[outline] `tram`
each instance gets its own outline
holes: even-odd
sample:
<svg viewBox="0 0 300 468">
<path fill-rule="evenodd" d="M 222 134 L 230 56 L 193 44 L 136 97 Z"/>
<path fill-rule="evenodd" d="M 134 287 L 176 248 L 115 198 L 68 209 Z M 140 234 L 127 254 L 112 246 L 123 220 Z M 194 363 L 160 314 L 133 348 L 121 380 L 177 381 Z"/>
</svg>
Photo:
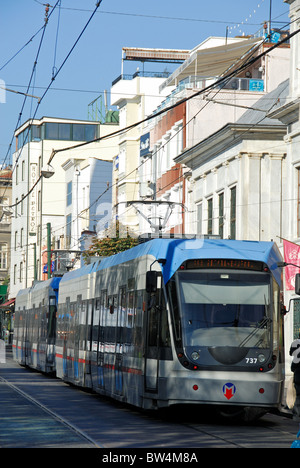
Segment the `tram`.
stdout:
<svg viewBox="0 0 300 468">
<path fill-rule="evenodd" d="M 277 263 L 283 261 L 275 242 L 265 242 L 207 239 L 153 239 L 129 250 L 67 273 L 61 277 L 38 283 L 18 294 L 16 298 L 13 352 L 17 362 L 47 372 L 55 372 L 60 379 L 145 409 L 160 408 L 178 404 L 212 405 L 224 414 L 260 415 L 280 405 L 284 380 L 284 343 L 281 284 L 282 275 Z"/>
<path fill-rule="evenodd" d="M 13 340 L 13 355 L 15 360 L 21 365 L 26 365 L 46 373 L 55 372 L 55 367 L 56 307 L 58 295 L 58 288 L 61 278 L 56 277 L 42 282 L 37 282 L 30 288 L 19 291 L 16 301 L 15 322 L 16 339 Z"/>
</svg>

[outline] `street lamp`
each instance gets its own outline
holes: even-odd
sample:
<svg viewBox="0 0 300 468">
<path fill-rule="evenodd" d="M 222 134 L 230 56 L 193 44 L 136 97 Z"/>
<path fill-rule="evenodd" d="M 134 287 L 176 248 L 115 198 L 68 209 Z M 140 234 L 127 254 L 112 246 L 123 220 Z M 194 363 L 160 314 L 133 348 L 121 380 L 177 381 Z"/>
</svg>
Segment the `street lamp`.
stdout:
<svg viewBox="0 0 300 468">
<path fill-rule="evenodd" d="M 47 179 L 52 177 L 53 176 L 55 172 L 53 168 L 49 163 L 46 168 L 42 168 L 41 170 L 41 174 L 44 178 L 48 178 Z"/>
</svg>

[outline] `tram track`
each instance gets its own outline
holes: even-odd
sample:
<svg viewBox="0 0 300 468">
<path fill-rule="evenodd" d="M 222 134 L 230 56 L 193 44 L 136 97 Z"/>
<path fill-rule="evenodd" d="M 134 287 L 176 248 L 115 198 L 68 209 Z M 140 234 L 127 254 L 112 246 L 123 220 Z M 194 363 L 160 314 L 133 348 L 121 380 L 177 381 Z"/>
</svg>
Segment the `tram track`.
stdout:
<svg viewBox="0 0 300 468">
<path fill-rule="evenodd" d="M 95 448 L 103 448 L 103 446 L 90 437 L 90 436 L 69 421 L 65 418 L 55 412 L 30 395 L 26 392 L 22 390 L 17 386 L 6 379 L 0 376 L 0 381 L 6 385 L 12 390 L 22 397 L 27 401 L 34 405 L 40 409 L 56 421 L 61 424 L 81 438 L 85 440 Z"/>
<path fill-rule="evenodd" d="M 55 448 L 59 447 L 98 448 L 102 456 L 108 451 L 145 449 L 150 452 L 152 450 L 175 450 L 209 448 L 289 448 L 296 437 L 299 425 L 289 417 L 282 414 L 269 413 L 254 423 L 239 423 L 223 419 L 207 408 L 201 408 L 192 406 L 172 407 L 164 410 L 147 412 L 135 408 L 68 385 L 57 379 L 20 367 L 8 356 L 7 364 L 1 369 L 0 384 L 0 396 L 2 403 L 0 418 L 0 447 L 25 447 L 35 448 L 48 447 Z"/>
</svg>

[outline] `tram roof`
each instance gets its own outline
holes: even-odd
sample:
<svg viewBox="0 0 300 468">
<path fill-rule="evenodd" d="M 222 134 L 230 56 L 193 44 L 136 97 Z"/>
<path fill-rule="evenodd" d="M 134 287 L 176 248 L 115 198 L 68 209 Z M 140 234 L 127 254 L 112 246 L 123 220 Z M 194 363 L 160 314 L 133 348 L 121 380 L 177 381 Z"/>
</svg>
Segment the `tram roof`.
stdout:
<svg viewBox="0 0 300 468">
<path fill-rule="evenodd" d="M 68 281 L 77 278 L 130 261 L 147 256 L 152 256 L 154 261 L 159 259 L 166 260 L 164 265 L 160 264 L 165 284 L 169 280 L 178 269 L 183 262 L 194 259 L 220 259 L 245 260 L 259 261 L 264 263 L 269 267 L 279 285 L 281 282 L 281 271 L 277 266 L 277 262 L 282 261 L 282 257 L 275 242 L 253 241 L 246 241 L 222 239 L 152 239 L 128 250 L 100 260 L 76 270 L 70 271 L 63 276 L 62 282 Z"/>
<path fill-rule="evenodd" d="M 154 256 L 154 260 L 163 259 L 167 261 L 161 267 L 165 284 L 169 280 L 184 261 L 191 259 L 217 259 L 222 258 L 226 259 L 253 260 L 263 262 L 267 265 L 272 272 L 279 285 L 281 281 L 281 272 L 276 263 L 283 260 L 276 243 L 272 242 L 254 241 L 247 241 L 220 239 L 153 239 L 126 251 L 104 259 L 99 263 L 96 264 L 96 270 L 100 270 L 148 255 Z"/>
</svg>

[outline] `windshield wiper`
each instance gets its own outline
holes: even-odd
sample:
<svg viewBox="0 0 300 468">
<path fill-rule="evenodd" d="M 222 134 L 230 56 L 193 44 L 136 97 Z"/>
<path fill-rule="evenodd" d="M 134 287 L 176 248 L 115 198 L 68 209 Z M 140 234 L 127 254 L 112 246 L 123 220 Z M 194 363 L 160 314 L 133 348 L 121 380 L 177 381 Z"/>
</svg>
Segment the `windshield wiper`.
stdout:
<svg viewBox="0 0 300 468">
<path fill-rule="evenodd" d="M 239 347 L 241 347 L 245 346 L 246 343 L 256 334 L 258 330 L 260 330 L 269 323 L 273 322 L 272 321 L 270 318 L 266 317 L 261 321 L 261 322 L 257 328 L 256 328 L 247 336 L 245 338 L 239 345 Z"/>
</svg>

